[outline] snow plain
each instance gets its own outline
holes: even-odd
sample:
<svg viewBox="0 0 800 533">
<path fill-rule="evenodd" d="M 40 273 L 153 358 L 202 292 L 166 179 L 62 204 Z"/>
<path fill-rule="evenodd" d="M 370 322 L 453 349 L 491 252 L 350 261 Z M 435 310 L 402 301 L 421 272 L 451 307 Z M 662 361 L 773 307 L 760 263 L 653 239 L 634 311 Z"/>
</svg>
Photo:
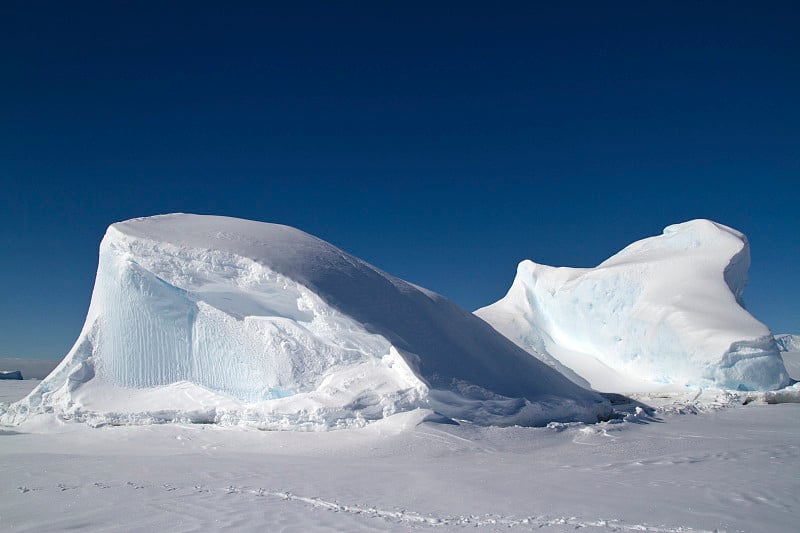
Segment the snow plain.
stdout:
<svg viewBox="0 0 800 533">
<path fill-rule="evenodd" d="M 651 417 L 641 412 L 625 420 L 594 425 L 554 424 L 548 428 L 459 426 L 422 422 L 417 412 L 401 413 L 359 429 L 328 432 L 259 431 L 253 428 L 184 424 L 91 428 L 81 423 L 41 424 L 35 420 L 0 432 L 0 530 L 34 532 L 74 530 L 91 531 L 461 531 L 474 528 L 486 531 L 686 532 L 691 531 L 795 532 L 800 514 L 800 404 L 767 405 L 758 401 L 734 407 L 714 407 L 714 403 L 652 399 L 663 403 Z M 34 385 L 29 381 L 0 383 L 1 396 L 12 399 L 6 386 Z"/>
</svg>

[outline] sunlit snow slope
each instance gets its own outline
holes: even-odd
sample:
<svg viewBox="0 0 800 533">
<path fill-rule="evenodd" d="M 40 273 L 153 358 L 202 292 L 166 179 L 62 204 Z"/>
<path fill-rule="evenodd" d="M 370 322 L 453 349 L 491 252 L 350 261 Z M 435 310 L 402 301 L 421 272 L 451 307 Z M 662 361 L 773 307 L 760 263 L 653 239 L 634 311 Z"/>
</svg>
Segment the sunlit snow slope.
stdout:
<svg viewBox="0 0 800 533">
<path fill-rule="evenodd" d="M 5 423 L 22 421 L 31 413 L 53 412 L 62 417 L 96 423 L 136 423 L 171 420 L 254 424 L 264 427 L 324 429 L 357 425 L 417 407 L 429 408 L 449 417 L 484 424 L 544 424 L 552 420 L 594 420 L 609 413 L 608 403 L 596 394 L 580 388 L 529 355 L 479 319 L 440 296 L 393 277 L 319 239 L 291 227 L 222 217 L 176 214 L 127 221 L 110 226 L 101 244 L 98 272 L 86 323 L 78 341 L 59 367 L 27 398 L 12 406 L 3 417 Z"/>
<path fill-rule="evenodd" d="M 653 390 L 666 386 L 703 386 L 749 390 L 771 390 L 791 383 L 769 329 L 749 314 L 743 307 L 742 296 L 750 263 L 749 244 L 744 234 L 708 220 L 695 220 L 667 227 L 662 235 L 635 242 L 595 268 L 555 268 L 523 260 L 510 290 L 503 299 L 475 313 L 519 345 L 554 367 L 567 367 L 566 376 L 576 373 L 598 390 L 624 392 Z"/>
</svg>

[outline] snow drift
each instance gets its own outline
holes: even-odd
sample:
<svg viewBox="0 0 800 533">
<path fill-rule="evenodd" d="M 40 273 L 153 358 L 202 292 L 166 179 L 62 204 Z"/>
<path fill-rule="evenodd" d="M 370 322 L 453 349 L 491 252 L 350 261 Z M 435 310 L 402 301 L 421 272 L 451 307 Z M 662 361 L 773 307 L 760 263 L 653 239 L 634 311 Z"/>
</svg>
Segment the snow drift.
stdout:
<svg viewBox="0 0 800 533">
<path fill-rule="evenodd" d="M 529 355 L 478 318 L 440 296 L 389 275 L 319 239 L 291 227 L 222 217 L 177 214 L 130 220 L 110 226 L 101 244 L 97 277 L 84 329 L 64 361 L 25 399 L 10 407 L 2 418 L 7 424 L 22 421 L 30 414 L 52 412 L 61 417 L 97 424 L 170 421 L 248 423 L 267 428 L 326 428 L 355 426 L 399 412 L 424 407 L 453 418 L 484 424 L 541 425 L 553 420 L 595 421 L 610 412 L 609 403 L 595 393 L 580 388 Z"/>
<path fill-rule="evenodd" d="M 667 227 L 662 235 L 635 242 L 595 268 L 553 268 L 526 260 L 519 264 L 516 278 L 505 298 L 475 313 L 526 350 L 579 383 L 589 383 L 598 390 L 625 392 L 651 390 L 668 385 L 712 387 L 745 390 L 772 390 L 791 384 L 769 329 L 744 310 L 742 299 L 750 263 L 749 244 L 743 233 L 708 220 L 695 220 Z"/>
</svg>

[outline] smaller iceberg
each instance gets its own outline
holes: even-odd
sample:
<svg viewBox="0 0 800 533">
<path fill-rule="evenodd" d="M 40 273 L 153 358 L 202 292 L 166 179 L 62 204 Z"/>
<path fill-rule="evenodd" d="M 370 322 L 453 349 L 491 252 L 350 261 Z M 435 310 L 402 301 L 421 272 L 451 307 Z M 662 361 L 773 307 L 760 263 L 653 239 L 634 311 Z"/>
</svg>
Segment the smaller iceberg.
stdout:
<svg viewBox="0 0 800 533">
<path fill-rule="evenodd" d="M 749 242 L 743 234 L 727 226 L 701 219 L 667 227 L 661 235 L 635 242 L 594 268 L 554 268 L 526 260 L 520 263 L 516 277 L 505 298 L 475 313 L 530 353 L 559 370 L 576 383 L 611 392 L 642 392 L 677 386 L 693 386 L 745 390 L 775 390 L 791 384 L 771 331 L 744 309 L 742 297 L 750 264 Z"/>
<path fill-rule="evenodd" d="M 779 351 L 784 352 L 800 352 L 800 335 L 788 334 L 779 334 L 775 336 L 775 340 Z"/>
</svg>

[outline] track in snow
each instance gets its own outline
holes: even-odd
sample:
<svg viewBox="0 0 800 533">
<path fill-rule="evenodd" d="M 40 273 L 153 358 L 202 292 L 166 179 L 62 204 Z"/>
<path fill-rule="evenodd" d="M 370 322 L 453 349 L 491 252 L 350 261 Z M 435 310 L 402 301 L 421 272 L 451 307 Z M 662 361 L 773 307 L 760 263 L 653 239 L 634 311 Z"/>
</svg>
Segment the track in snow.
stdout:
<svg viewBox="0 0 800 533">
<path fill-rule="evenodd" d="M 343 503 L 339 501 L 312 496 L 303 496 L 288 491 L 258 487 L 230 485 L 223 487 L 213 487 L 198 485 L 182 487 L 169 483 L 150 485 L 135 481 L 128 481 L 110 484 L 102 481 L 96 481 L 84 487 L 65 483 L 58 483 L 52 486 L 32 487 L 21 485 L 17 487 L 18 494 L 63 493 L 80 489 L 83 497 L 91 497 L 89 492 L 93 490 L 127 490 L 132 493 L 126 497 L 136 497 L 136 492 L 145 489 L 164 493 L 162 499 L 168 497 L 189 497 L 193 494 L 221 495 L 235 497 L 265 498 L 303 505 L 314 510 L 348 514 L 386 521 L 416 528 L 464 527 L 537 529 L 566 526 L 572 529 L 582 529 L 625 532 L 681 533 L 686 532 L 712 533 L 708 530 L 698 529 L 687 526 L 674 526 L 626 523 L 615 519 L 585 519 L 573 516 L 551 516 L 543 514 L 520 517 L 492 514 L 461 516 L 439 516 L 418 513 L 407 509 L 383 509 L 377 507 Z"/>
</svg>

